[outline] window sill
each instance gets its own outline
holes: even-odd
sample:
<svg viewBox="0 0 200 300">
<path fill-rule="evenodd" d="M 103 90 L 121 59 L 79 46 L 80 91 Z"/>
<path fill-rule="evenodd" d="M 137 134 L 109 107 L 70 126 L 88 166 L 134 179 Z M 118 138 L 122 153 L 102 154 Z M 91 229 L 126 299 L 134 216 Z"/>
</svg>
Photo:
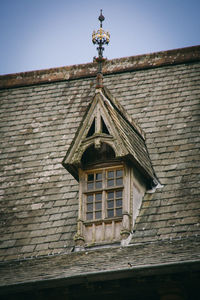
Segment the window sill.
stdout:
<svg viewBox="0 0 200 300">
<path fill-rule="evenodd" d="M 108 223 L 112 223 L 112 221 L 117 222 L 122 221 L 123 217 L 124 216 L 119 216 L 121 217 L 115 217 L 102 219 L 96 220 L 86 221 L 82 222 L 85 224 L 83 225 L 90 226 L 93 224 L 98 225 L 96 224 Z"/>
</svg>

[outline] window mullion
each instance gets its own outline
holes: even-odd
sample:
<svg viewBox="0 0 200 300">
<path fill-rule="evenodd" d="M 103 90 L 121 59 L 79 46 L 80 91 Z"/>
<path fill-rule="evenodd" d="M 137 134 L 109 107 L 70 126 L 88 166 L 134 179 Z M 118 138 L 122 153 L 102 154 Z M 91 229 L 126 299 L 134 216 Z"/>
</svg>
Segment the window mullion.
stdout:
<svg viewBox="0 0 200 300">
<path fill-rule="evenodd" d="M 105 192 L 106 188 L 106 171 L 104 168 L 102 175 L 102 189 L 103 187 L 102 194 L 102 219 L 105 219 L 106 217 L 106 190 Z"/>
</svg>

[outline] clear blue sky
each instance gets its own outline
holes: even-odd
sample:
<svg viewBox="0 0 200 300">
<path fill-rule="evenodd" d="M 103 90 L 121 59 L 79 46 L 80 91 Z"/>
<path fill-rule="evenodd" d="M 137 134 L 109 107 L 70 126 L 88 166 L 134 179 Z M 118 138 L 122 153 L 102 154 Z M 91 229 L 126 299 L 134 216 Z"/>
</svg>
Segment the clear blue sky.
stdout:
<svg viewBox="0 0 200 300">
<path fill-rule="evenodd" d="M 0 74 L 4 74 L 34 70 L 91 62 L 96 54 L 96 48 L 91 41 L 91 37 L 92 31 L 98 29 L 99 25 L 98 18 L 101 7 L 105 18 L 103 25 L 104 29 L 109 30 L 111 37 L 110 44 L 106 48 L 103 55 L 109 59 L 185 47 L 200 44 L 200 0 L 84 0 L 0 0 Z"/>
</svg>

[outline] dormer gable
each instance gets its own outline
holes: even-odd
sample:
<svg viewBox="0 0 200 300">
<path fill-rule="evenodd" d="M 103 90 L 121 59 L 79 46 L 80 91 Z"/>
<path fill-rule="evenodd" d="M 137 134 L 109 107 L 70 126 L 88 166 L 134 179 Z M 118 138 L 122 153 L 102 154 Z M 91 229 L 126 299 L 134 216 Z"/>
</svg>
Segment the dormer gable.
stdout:
<svg viewBox="0 0 200 300">
<path fill-rule="evenodd" d="M 100 149 L 102 145 L 107 145 L 112 149 L 115 154 L 115 160 L 127 161 L 135 166 L 142 175 L 149 190 L 156 184 L 156 177 L 153 170 L 145 143 L 145 137 L 143 132 L 140 128 L 128 115 L 124 109 L 114 97 L 110 93 L 105 87 L 100 89 L 97 89 L 95 95 L 90 104 L 84 116 L 73 141 L 63 161 L 63 166 L 73 175 L 75 179 L 79 181 L 79 174 L 78 169 L 83 167 L 83 156 L 86 150 L 92 147 L 95 149 Z"/>
</svg>

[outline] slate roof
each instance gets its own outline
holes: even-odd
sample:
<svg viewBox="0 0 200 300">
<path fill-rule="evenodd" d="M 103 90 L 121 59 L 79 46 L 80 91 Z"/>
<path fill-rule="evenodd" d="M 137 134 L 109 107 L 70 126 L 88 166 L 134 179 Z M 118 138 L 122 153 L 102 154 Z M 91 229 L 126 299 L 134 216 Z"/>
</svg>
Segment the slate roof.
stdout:
<svg viewBox="0 0 200 300">
<path fill-rule="evenodd" d="M 135 277 L 143 275 L 147 276 L 152 275 L 160 275 L 168 272 L 172 273 L 179 273 L 185 271 L 195 272 L 199 270 L 200 265 L 198 248 L 199 242 L 199 238 L 186 240 L 160 241 L 156 243 L 147 243 L 121 248 L 113 248 L 99 249 L 95 251 L 91 251 L 80 253 L 71 253 L 71 255 L 59 255 L 47 257 L 41 257 L 36 260 L 12 261 L 0 264 L 0 270 L 1 274 L 0 281 L 0 295 L 9 292 L 31 289 L 35 290 L 42 287 L 56 287 L 60 279 L 63 286 L 71 285 L 76 283 L 80 284 L 84 282 L 90 282 L 114 278 L 116 279 L 121 278 Z"/>
<path fill-rule="evenodd" d="M 9 75 L 0 77 L 1 124 L 0 177 L 1 181 L 0 198 L 1 211 L 0 216 L 0 259 L 5 272 L 5 266 L 9 267 L 9 261 L 18 260 L 26 262 L 27 257 L 35 264 L 43 256 L 63 254 L 63 258 L 68 255 L 86 255 L 71 253 L 74 245 L 73 237 L 76 231 L 76 222 L 78 207 L 78 182 L 65 170 L 61 164 L 90 101 L 94 95 L 96 64 L 92 64 Z M 154 193 L 145 195 L 134 229 L 130 249 L 136 249 L 138 244 L 149 245 L 149 251 L 153 245 L 165 243 L 165 253 L 170 253 L 169 241 L 174 242 L 190 240 L 191 248 L 183 254 L 185 262 L 191 255 L 192 250 L 195 254 L 195 260 L 200 258 L 198 253 L 200 218 L 199 184 L 200 178 L 199 151 L 200 141 L 199 130 L 200 120 L 199 111 L 200 89 L 200 46 L 108 61 L 104 67 L 104 84 L 142 129 L 145 133 L 148 152 L 156 174 L 163 187 Z M 88 266 L 77 271 L 86 272 Z M 133 255 L 128 251 L 126 257 Z M 21 274 L 20 280 L 26 280 Z M 162 256 L 158 260 L 162 264 Z M 121 266 L 116 264 L 116 269 Z"/>
<path fill-rule="evenodd" d="M 104 102 L 107 107 L 109 114 L 111 117 L 126 147 L 131 155 L 139 166 L 143 169 L 145 174 L 152 179 L 156 178 L 155 177 L 155 176 L 148 153 L 145 143 L 145 139 L 140 135 L 140 131 L 137 130 L 138 126 L 136 127 L 135 128 L 134 123 L 130 123 L 125 117 L 116 100 L 114 101 L 111 97 L 110 98 L 108 93 L 106 93 L 106 89 L 104 89 L 103 92 L 105 99 L 109 100 Z M 155 182 L 154 186 L 157 183 Z"/>
</svg>

